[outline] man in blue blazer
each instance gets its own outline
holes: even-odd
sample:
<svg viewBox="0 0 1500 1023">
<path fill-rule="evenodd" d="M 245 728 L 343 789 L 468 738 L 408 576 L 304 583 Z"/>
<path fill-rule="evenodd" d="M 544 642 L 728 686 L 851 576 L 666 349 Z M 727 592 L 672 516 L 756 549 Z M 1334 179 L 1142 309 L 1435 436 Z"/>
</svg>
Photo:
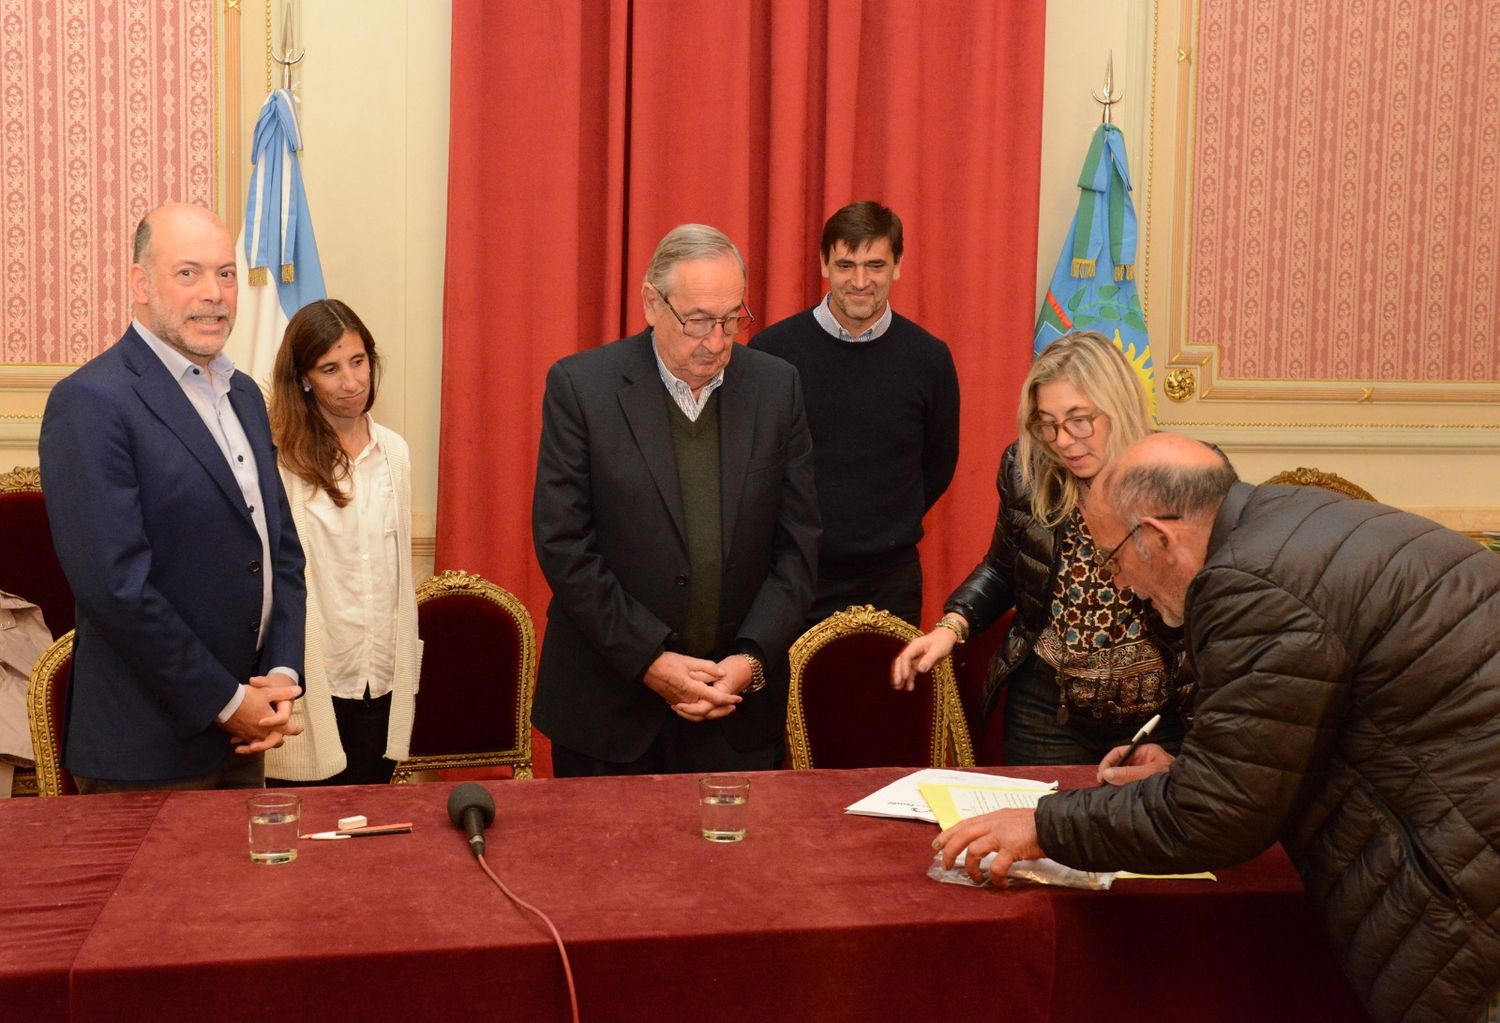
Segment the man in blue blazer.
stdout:
<svg viewBox="0 0 1500 1023">
<path fill-rule="evenodd" d="M 548 373 L 533 508 L 533 533 L 538 559 L 552 590 L 532 720 L 552 740 L 554 772 L 560 776 L 773 769 L 784 733 L 788 687 L 788 648 L 799 633 L 813 592 L 819 531 L 811 445 L 797 373 L 787 362 L 734 343 L 751 319 L 743 303 L 746 281 L 743 258 L 728 237 L 705 225 L 682 225 L 661 240 L 641 290 L 648 332 L 561 359 Z"/>
<path fill-rule="evenodd" d="M 304 639 L 303 557 L 278 475 L 265 405 L 258 387 L 222 353 L 237 310 L 236 263 L 230 233 L 214 214 L 199 207 L 176 203 L 149 212 L 137 229 L 129 283 L 135 318 L 119 342 L 56 385 L 47 402 L 40 436 L 40 462 L 48 514 L 59 558 L 77 600 L 77 625 L 63 731 L 63 760 L 83 793 L 167 788 L 257 787 L 263 784 L 262 753 L 295 732 L 289 714 L 299 688 Z"/>
</svg>

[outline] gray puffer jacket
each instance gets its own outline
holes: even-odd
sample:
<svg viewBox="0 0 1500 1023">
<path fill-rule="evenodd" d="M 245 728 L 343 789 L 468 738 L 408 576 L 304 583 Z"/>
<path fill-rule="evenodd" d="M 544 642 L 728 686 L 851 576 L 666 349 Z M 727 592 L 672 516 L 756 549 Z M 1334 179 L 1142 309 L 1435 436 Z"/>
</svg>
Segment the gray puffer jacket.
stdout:
<svg viewBox="0 0 1500 1023">
<path fill-rule="evenodd" d="M 1249 859 L 1280 838 L 1298 868 L 1349 978 L 1374 1018 L 1405 1023 L 1463 1023 L 1477 1018 L 1500 981 L 1500 559 L 1465 537 L 1420 517 L 1313 488 L 1235 485 L 1216 517 L 1205 566 L 1188 587 L 1186 619 L 1187 662 L 1200 684 L 1193 725 L 1172 768 L 1137 785 L 1059 795 L 1043 800 L 1037 815 L 1040 843 L 1050 856 L 1075 867 L 1156 872 L 1226 866 Z"/>
</svg>

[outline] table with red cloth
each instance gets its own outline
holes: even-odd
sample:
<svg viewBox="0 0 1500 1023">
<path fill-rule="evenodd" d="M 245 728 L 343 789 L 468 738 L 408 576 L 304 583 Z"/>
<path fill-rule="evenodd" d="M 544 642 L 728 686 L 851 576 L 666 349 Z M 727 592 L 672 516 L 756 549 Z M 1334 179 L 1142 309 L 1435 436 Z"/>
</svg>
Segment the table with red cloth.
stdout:
<svg viewBox="0 0 1500 1023">
<path fill-rule="evenodd" d="M 549 914 L 569 947 L 583 1020 L 911 1020 L 972 1016 L 1011 1020 L 1266 1020 L 1277 1016 L 1335 1021 L 1365 1019 L 1322 939 L 1296 874 L 1279 848 L 1207 881 L 1120 881 L 1108 893 L 1027 886 L 1004 891 L 935 883 L 926 877 L 933 825 L 845 815 L 842 808 L 906 773 L 901 768 L 753 774 L 749 838 L 738 844 L 709 844 L 698 835 L 696 778 L 686 776 L 487 782 L 498 808 L 485 857 L 511 889 Z M 447 784 L 303 789 L 303 832 L 334 828 L 339 817 L 364 813 L 373 824 L 412 820 L 412 834 L 323 842 L 303 840 L 295 863 L 267 868 L 247 859 L 244 793 L 218 792 L 79 797 L 0 802 L 0 1020 L 188 1019 L 426 1020 L 460 1017 L 563 1021 L 569 1012 L 558 954 L 543 926 L 495 891 L 446 817 Z M 1081 785 L 1091 782 L 1092 768 L 1010 769 L 1005 773 Z"/>
</svg>

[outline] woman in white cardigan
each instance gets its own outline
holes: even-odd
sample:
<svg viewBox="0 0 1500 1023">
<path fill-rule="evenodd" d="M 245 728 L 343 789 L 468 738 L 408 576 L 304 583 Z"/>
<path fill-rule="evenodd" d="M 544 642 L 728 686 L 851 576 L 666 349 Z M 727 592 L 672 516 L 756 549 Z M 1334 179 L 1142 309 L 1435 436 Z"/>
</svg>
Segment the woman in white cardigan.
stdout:
<svg viewBox="0 0 1500 1023">
<path fill-rule="evenodd" d="M 372 335 L 355 313 L 339 300 L 325 299 L 302 308 L 289 323 L 272 372 L 270 415 L 282 479 L 306 558 L 307 605 L 303 697 L 294 704 L 293 719 L 303 730 L 266 755 L 266 775 L 276 783 L 357 784 L 389 782 L 397 762 L 407 757 L 421 657 L 412 571 L 409 451 L 402 437 L 375 423 L 369 412 L 378 389 L 379 361 Z"/>
</svg>

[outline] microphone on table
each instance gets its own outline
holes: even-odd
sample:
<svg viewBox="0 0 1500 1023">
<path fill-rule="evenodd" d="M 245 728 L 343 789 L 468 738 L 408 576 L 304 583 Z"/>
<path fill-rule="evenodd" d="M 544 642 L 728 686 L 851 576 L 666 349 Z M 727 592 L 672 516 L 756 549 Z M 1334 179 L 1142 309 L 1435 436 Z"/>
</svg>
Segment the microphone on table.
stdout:
<svg viewBox="0 0 1500 1023">
<path fill-rule="evenodd" d="M 539 909 L 521 899 L 502 882 L 483 857 L 485 845 L 483 834 L 485 828 L 494 821 L 496 811 L 492 795 L 482 786 L 472 782 L 465 782 L 456 786 L 451 792 L 447 802 L 448 814 L 456 828 L 466 832 L 478 866 L 497 887 L 514 903 L 539 918 L 546 926 L 559 951 L 568 990 L 573 1023 L 578 1023 L 579 1017 L 576 989 L 570 963 L 561 937 L 552 921 Z"/>
<path fill-rule="evenodd" d="M 483 832 L 494 820 L 496 811 L 492 796 L 483 786 L 472 782 L 466 782 L 456 786 L 451 792 L 447 802 L 448 815 L 456 828 L 466 832 L 471 849 L 476 858 L 482 857 L 485 846 Z"/>
</svg>

